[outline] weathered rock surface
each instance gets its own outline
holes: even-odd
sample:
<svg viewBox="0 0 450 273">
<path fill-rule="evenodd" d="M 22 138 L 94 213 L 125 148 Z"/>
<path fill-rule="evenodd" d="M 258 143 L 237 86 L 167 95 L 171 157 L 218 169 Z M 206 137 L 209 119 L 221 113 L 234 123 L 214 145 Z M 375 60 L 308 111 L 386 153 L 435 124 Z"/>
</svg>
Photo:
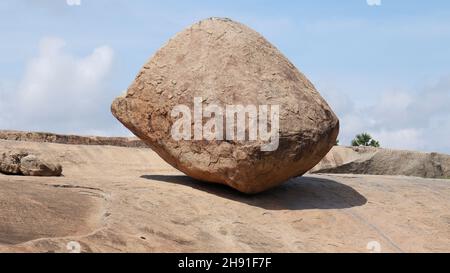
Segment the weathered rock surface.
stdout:
<svg viewBox="0 0 450 273">
<path fill-rule="evenodd" d="M 20 170 L 23 175 L 28 176 L 61 176 L 62 172 L 62 166 L 58 164 L 54 164 L 45 162 L 34 155 L 27 155 L 21 159 L 20 164 Z"/>
<path fill-rule="evenodd" d="M 396 175 L 413 176 L 427 178 L 443 178 L 450 179 L 450 155 L 431 153 L 385 149 L 369 147 L 348 147 L 336 146 L 322 159 L 323 160 L 310 171 L 313 173 L 333 173 L 356 174 L 387 175 Z"/>
<path fill-rule="evenodd" d="M 381 244 L 381 252 L 450 252 L 450 184 L 446 180 L 408 177 L 353 175 L 308 175 L 293 179 L 277 188 L 257 195 L 245 195 L 220 185 L 202 183 L 186 176 L 171 167 L 150 149 L 8 141 L 0 141 L 0 149 L 26 150 L 49 161 L 61 163 L 64 167 L 64 177 L 33 177 L 0 175 L 0 252 L 68 252 L 67 244 L 72 241 L 80 243 L 82 252 L 252 252 L 369 252 L 368 243 L 375 240 Z"/>
<path fill-rule="evenodd" d="M 8 151 L 1 154 L 0 161 L 0 173 L 11 175 L 38 176 L 61 176 L 62 172 L 62 166 L 58 164 L 49 163 L 35 155 L 32 155 L 27 152 L 23 151 L 17 152 L 12 151 Z"/>
<path fill-rule="evenodd" d="M 0 139 L 3 140 L 26 141 L 34 142 L 55 143 L 63 144 L 84 145 L 103 145 L 125 147 L 137 147 L 144 148 L 148 146 L 136 137 L 111 137 L 89 136 L 67 135 L 51 133 L 39 132 L 26 132 L 22 131 L 0 130 Z"/>
<path fill-rule="evenodd" d="M 308 79 L 272 45 L 256 32 L 243 25 L 228 19 L 212 18 L 200 22 L 178 34 L 156 53 L 142 69 L 124 96 L 117 98 L 112 105 L 112 112 L 124 125 L 145 142 L 165 160 L 173 166 L 188 175 L 199 180 L 225 184 L 246 193 L 257 193 L 278 185 L 292 177 L 302 175 L 315 166 L 332 147 L 335 142 L 339 128 L 339 120 Z M 217 105 L 224 107 L 228 105 L 280 105 L 279 135 L 279 145 L 277 150 L 270 152 L 260 151 L 264 141 L 175 141 L 171 135 L 171 128 L 175 121 L 170 112 L 178 105 L 185 105 L 194 110 L 194 97 L 202 97 L 204 106 Z M 249 123 L 244 130 L 249 131 Z"/>
<path fill-rule="evenodd" d="M 21 173 L 20 167 L 22 158 L 28 155 L 29 154 L 25 152 L 21 152 L 7 151 L 8 152 L 3 152 L 0 157 L 0 173 L 15 175 L 20 175 Z"/>
</svg>

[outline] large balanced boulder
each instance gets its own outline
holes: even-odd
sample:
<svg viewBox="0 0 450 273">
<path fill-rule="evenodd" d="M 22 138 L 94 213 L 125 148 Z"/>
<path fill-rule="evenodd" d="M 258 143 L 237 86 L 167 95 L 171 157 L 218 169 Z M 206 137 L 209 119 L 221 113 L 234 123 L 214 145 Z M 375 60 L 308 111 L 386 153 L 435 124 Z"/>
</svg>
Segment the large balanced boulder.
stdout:
<svg viewBox="0 0 450 273">
<path fill-rule="evenodd" d="M 303 175 L 320 161 L 335 144 L 339 129 L 339 120 L 312 84 L 286 57 L 257 32 L 241 24 L 228 19 L 210 18 L 197 23 L 175 36 L 145 64 L 125 94 L 112 103 L 112 114 L 171 165 L 193 178 L 203 181 L 226 184 L 244 193 L 257 193 L 278 185 L 292 177 Z M 245 123 L 237 123 L 241 114 Z M 239 138 L 239 132 L 245 133 L 245 138 Z M 255 117 L 255 108 L 257 112 L 256 122 L 249 117 Z M 234 121 L 236 112 L 236 125 L 227 121 Z"/>
</svg>

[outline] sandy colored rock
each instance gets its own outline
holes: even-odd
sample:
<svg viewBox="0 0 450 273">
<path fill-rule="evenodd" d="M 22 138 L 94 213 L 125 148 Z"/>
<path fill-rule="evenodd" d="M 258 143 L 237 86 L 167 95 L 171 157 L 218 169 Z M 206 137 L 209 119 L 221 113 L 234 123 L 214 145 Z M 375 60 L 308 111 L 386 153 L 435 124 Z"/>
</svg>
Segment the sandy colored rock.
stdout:
<svg viewBox="0 0 450 273">
<path fill-rule="evenodd" d="M 307 175 L 293 179 L 277 188 L 257 195 L 245 195 L 224 186 L 199 182 L 184 175 L 164 162 L 157 154 L 149 149 L 7 141 L 0 141 L 0 149 L 26 150 L 48 161 L 61 163 L 64 167 L 64 177 L 33 177 L 0 175 L 0 252 L 68 252 L 67 244 L 72 241 L 80 242 L 82 252 L 256 252 L 369 252 L 368 242 L 378 241 L 382 252 L 450 252 L 450 184 L 447 180 L 406 177 L 359 175 Z"/>
<path fill-rule="evenodd" d="M 310 171 L 313 173 L 331 173 L 385 175 L 397 175 L 412 176 L 428 178 L 437 178 L 450 179 L 450 156 L 445 154 L 386 149 L 369 147 L 348 147 L 336 146 Z"/>
<path fill-rule="evenodd" d="M 112 112 L 124 125 L 145 142 L 166 161 L 176 168 L 188 175 L 199 180 L 225 184 L 245 193 L 257 193 L 276 186 L 292 177 L 302 175 L 316 165 L 335 143 L 339 128 L 339 121 L 333 112 L 308 79 L 272 45 L 259 34 L 244 25 L 227 19 L 211 18 L 198 23 L 176 35 L 146 63 L 124 96 L 117 98 L 112 105 Z M 170 113 L 176 105 L 188 105 L 193 112 L 194 97 L 202 97 L 204 106 L 217 105 L 224 107 L 228 105 L 280 105 L 280 140 L 278 149 L 270 152 L 260 151 L 264 141 L 175 141 L 171 135 L 171 128 L 175 120 Z M 247 123 L 245 130 L 249 131 Z"/>
<path fill-rule="evenodd" d="M 148 146 L 139 139 L 135 137 L 112 137 L 90 136 L 67 135 L 61 134 L 50 133 L 42 132 L 28 132 L 22 131 L 4 130 L 0 130 L 0 139 L 3 140 L 26 141 L 34 142 L 55 143 L 65 144 L 84 145 L 105 145 L 125 147 L 140 147 L 144 148 Z"/>
<path fill-rule="evenodd" d="M 14 151 L 5 151 L 7 152 L 3 152 L 0 156 L 0 173 L 12 175 L 20 175 L 21 173 L 20 167 L 21 159 L 29 154 L 27 153 L 22 151 L 18 152 Z"/>
<path fill-rule="evenodd" d="M 54 164 L 44 160 L 35 155 L 33 155 L 26 151 L 8 151 L 2 153 L 0 157 L 0 173 L 11 175 L 38 176 L 60 176 L 62 173 L 62 166 L 58 164 Z"/>
<path fill-rule="evenodd" d="M 61 176 L 62 172 L 62 166 L 58 164 L 54 164 L 46 162 L 34 155 L 28 155 L 20 159 L 20 171 L 22 175 L 29 176 Z"/>
<path fill-rule="evenodd" d="M 4 245 L 17 245 L 31 241 L 46 238 L 85 235 L 99 227 L 103 216 L 102 211 L 105 200 L 96 196 L 101 196 L 102 192 L 94 189 L 73 188 L 65 184 L 60 184 L 59 178 L 47 177 L 0 176 L 0 201 L 1 205 L 0 238 L 0 253 Z M 45 252 L 55 250 L 48 248 Z"/>
</svg>

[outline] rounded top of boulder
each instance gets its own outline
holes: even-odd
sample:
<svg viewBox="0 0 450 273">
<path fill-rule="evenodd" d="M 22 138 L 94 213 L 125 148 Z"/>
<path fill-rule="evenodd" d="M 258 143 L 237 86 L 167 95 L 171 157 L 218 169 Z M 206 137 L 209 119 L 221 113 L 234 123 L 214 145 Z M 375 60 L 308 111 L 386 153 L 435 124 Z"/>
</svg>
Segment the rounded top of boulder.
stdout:
<svg viewBox="0 0 450 273">
<path fill-rule="evenodd" d="M 336 123 L 337 119 L 328 105 L 322 98 L 313 85 L 284 55 L 262 36 L 257 32 L 242 24 L 227 18 L 212 17 L 196 23 L 176 35 L 171 39 L 159 50 L 141 70 L 134 83 L 130 86 L 126 97 L 147 100 L 157 103 L 171 104 L 171 108 L 177 104 L 192 104 L 192 98 L 202 96 L 206 104 L 254 104 L 279 104 L 284 106 L 280 117 L 286 121 L 280 124 L 286 128 L 281 132 L 295 133 L 293 124 L 307 124 L 316 126 L 318 124 L 311 122 L 311 118 L 322 120 L 323 128 L 317 128 L 319 131 L 329 125 L 326 121 L 331 120 Z M 318 107 L 322 111 L 314 111 L 316 118 L 298 114 Z M 299 115 L 289 115 L 290 111 Z"/>
</svg>

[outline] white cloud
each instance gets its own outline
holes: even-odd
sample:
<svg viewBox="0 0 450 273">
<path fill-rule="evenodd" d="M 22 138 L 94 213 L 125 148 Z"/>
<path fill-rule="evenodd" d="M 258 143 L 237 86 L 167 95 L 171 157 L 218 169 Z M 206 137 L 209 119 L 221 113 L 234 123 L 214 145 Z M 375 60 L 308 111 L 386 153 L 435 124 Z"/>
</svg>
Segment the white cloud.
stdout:
<svg viewBox="0 0 450 273">
<path fill-rule="evenodd" d="M 114 89 L 108 92 L 108 78 L 112 68 L 114 53 L 109 46 L 96 47 L 88 56 L 79 57 L 67 52 L 65 40 L 57 38 L 43 38 L 39 44 L 38 56 L 27 63 L 24 75 L 15 90 L 11 89 L 2 98 L 3 102 L 0 106 L 14 118 L 14 125 L 10 122 L 9 126 L 4 126 L 5 122 L 0 125 L 12 129 L 47 131 L 54 131 L 68 133 L 84 133 L 93 131 L 100 132 L 111 132 L 121 127 L 115 125 L 109 111 L 109 105 L 115 95 Z"/>
<path fill-rule="evenodd" d="M 386 130 L 376 131 L 372 134 L 374 138 L 381 142 L 384 147 L 389 147 L 399 149 L 423 149 L 426 145 L 424 137 L 423 139 L 423 134 L 421 129 L 401 129 L 397 130 L 389 131 Z"/>
<path fill-rule="evenodd" d="M 10 103 L 8 90 L 9 90 L 13 89 L 11 85 L 5 81 L 0 81 L 0 128 L 4 128 L 8 127 L 10 123 L 13 119 L 12 120 L 11 113 L 9 103 Z"/>
<path fill-rule="evenodd" d="M 342 92 L 331 89 L 324 89 L 323 94 L 338 115 L 341 121 L 340 143 L 347 146 L 355 135 L 362 132 L 369 132 L 375 138 L 380 141 L 383 147 L 391 148 L 442 152 L 450 154 L 450 106 L 450 77 L 444 77 L 434 84 L 424 88 L 418 92 L 410 91 L 387 91 L 381 94 L 380 98 L 370 105 L 360 106 Z"/>
<path fill-rule="evenodd" d="M 67 5 L 72 6 L 80 6 L 81 4 L 81 0 L 66 0 Z"/>
<path fill-rule="evenodd" d="M 75 111 L 80 111 L 88 107 L 93 97 L 97 96 L 101 90 L 100 86 L 110 70 L 113 58 L 113 50 L 107 46 L 96 48 L 91 55 L 81 58 L 77 58 L 64 52 L 65 43 L 62 39 L 48 38 L 41 40 L 40 47 L 39 56 L 28 63 L 25 75 L 19 87 L 18 94 L 18 100 L 21 110 L 27 113 L 31 113 L 41 115 L 51 115 L 65 113 L 68 107 Z"/>
<path fill-rule="evenodd" d="M 381 4 L 381 0 L 366 0 L 367 4 L 370 6 L 380 6 Z"/>
</svg>

